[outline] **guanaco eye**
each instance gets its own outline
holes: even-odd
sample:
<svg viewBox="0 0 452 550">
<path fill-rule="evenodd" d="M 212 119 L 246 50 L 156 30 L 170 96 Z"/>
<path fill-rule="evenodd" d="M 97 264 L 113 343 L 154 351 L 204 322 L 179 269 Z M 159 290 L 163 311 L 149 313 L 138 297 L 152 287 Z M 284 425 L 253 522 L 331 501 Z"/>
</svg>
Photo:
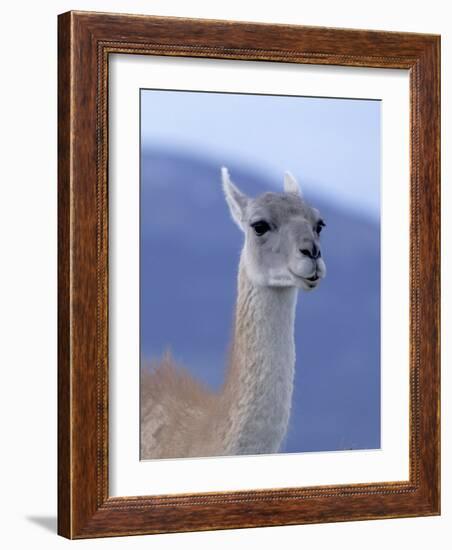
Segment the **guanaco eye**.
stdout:
<svg viewBox="0 0 452 550">
<path fill-rule="evenodd" d="M 254 230 L 256 234 L 256 235 L 261 236 L 263 235 L 271 229 L 269 224 L 266 221 L 262 220 L 260 221 L 254 222 L 251 226 Z"/>
<path fill-rule="evenodd" d="M 319 234 L 321 233 L 322 229 L 322 228 L 326 226 L 325 222 L 323 220 L 319 220 L 316 225 L 315 228 L 316 233 Z"/>
</svg>

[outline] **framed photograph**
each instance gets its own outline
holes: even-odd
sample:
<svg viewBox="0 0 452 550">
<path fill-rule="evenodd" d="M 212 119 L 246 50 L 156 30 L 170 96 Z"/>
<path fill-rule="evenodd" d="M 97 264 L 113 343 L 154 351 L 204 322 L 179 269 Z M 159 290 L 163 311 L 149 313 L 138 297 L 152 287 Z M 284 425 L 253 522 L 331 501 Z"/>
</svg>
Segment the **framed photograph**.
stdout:
<svg viewBox="0 0 452 550">
<path fill-rule="evenodd" d="M 58 531 L 67 539 L 432 515 L 440 514 L 440 338 L 440 210 L 439 81 L 440 37 L 432 35 L 69 11 L 59 16 L 58 115 L 59 301 L 58 346 Z"/>
</svg>

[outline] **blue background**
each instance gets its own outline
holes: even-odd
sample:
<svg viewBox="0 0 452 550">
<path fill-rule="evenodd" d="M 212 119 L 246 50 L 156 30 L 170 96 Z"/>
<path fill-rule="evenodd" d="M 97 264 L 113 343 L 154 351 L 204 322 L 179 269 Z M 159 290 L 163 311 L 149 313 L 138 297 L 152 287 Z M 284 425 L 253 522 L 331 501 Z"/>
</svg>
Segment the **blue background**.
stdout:
<svg viewBox="0 0 452 550">
<path fill-rule="evenodd" d="M 236 274 L 243 236 L 231 220 L 221 191 L 220 166 L 228 165 L 233 181 L 252 197 L 268 190 L 282 190 L 282 173 L 288 169 L 300 180 L 306 200 L 319 209 L 328 226 L 322 234 L 323 252 L 329 273 L 316 292 L 299 294 L 295 332 L 297 356 L 293 410 L 283 452 L 380 448 L 380 101 L 145 90 L 141 91 L 141 241 L 140 248 L 141 354 L 144 361 L 159 357 L 168 349 L 194 376 L 217 389 L 224 378 L 236 291 Z"/>
</svg>

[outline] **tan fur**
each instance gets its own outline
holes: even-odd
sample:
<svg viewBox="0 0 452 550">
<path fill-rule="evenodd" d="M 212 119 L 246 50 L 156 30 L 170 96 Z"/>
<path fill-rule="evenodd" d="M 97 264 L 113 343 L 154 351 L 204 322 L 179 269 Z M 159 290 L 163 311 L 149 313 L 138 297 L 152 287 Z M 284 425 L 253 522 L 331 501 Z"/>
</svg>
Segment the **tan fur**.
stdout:
<svg viewBox="0 0 452 550">
<path fill-rule="evenodd" d="M 176 364 L 169 352 L 161 361 L 152 363 L 144 368 L 141 375 L 141 458 L 166 458 L 200 456 L 200 453 L 207 453 L 208 440 L 204 451 L 200 443 L 200 439 L 207 439 L 201 435 L 205 434 L 215 408 L 215 395 L 199 382 L 193 379 L 186 369 Z"/>
</svg>

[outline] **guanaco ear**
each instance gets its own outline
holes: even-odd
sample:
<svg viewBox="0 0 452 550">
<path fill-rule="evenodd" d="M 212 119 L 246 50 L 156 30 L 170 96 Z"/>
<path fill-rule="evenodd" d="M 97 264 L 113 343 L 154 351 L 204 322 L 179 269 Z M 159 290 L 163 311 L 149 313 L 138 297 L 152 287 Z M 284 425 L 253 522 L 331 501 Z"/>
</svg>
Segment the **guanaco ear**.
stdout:
<svg viewBox="0 0 452 550">
<path fill-rule="evenodd" d="M 284 175 L 284 191 L 288 193 L 293 193 L 299 195 L 302 199 L 302 192 L 300 187 L 297 181 L 293 175 L 288 171 L 286 171 Z"/>
<path fill-rule="evenodd" d="M 237 188 L 232 182 L 230 178 L 229 173 L 226 167 L 221 168 L 223 190 L 225 195 L 226 201 L 229 207 L 232 218 L 243 232 L 245 229 L 244 222 L 245 220 L 245 212 L 248 201 L 248 197 Z"/>
</svg>

